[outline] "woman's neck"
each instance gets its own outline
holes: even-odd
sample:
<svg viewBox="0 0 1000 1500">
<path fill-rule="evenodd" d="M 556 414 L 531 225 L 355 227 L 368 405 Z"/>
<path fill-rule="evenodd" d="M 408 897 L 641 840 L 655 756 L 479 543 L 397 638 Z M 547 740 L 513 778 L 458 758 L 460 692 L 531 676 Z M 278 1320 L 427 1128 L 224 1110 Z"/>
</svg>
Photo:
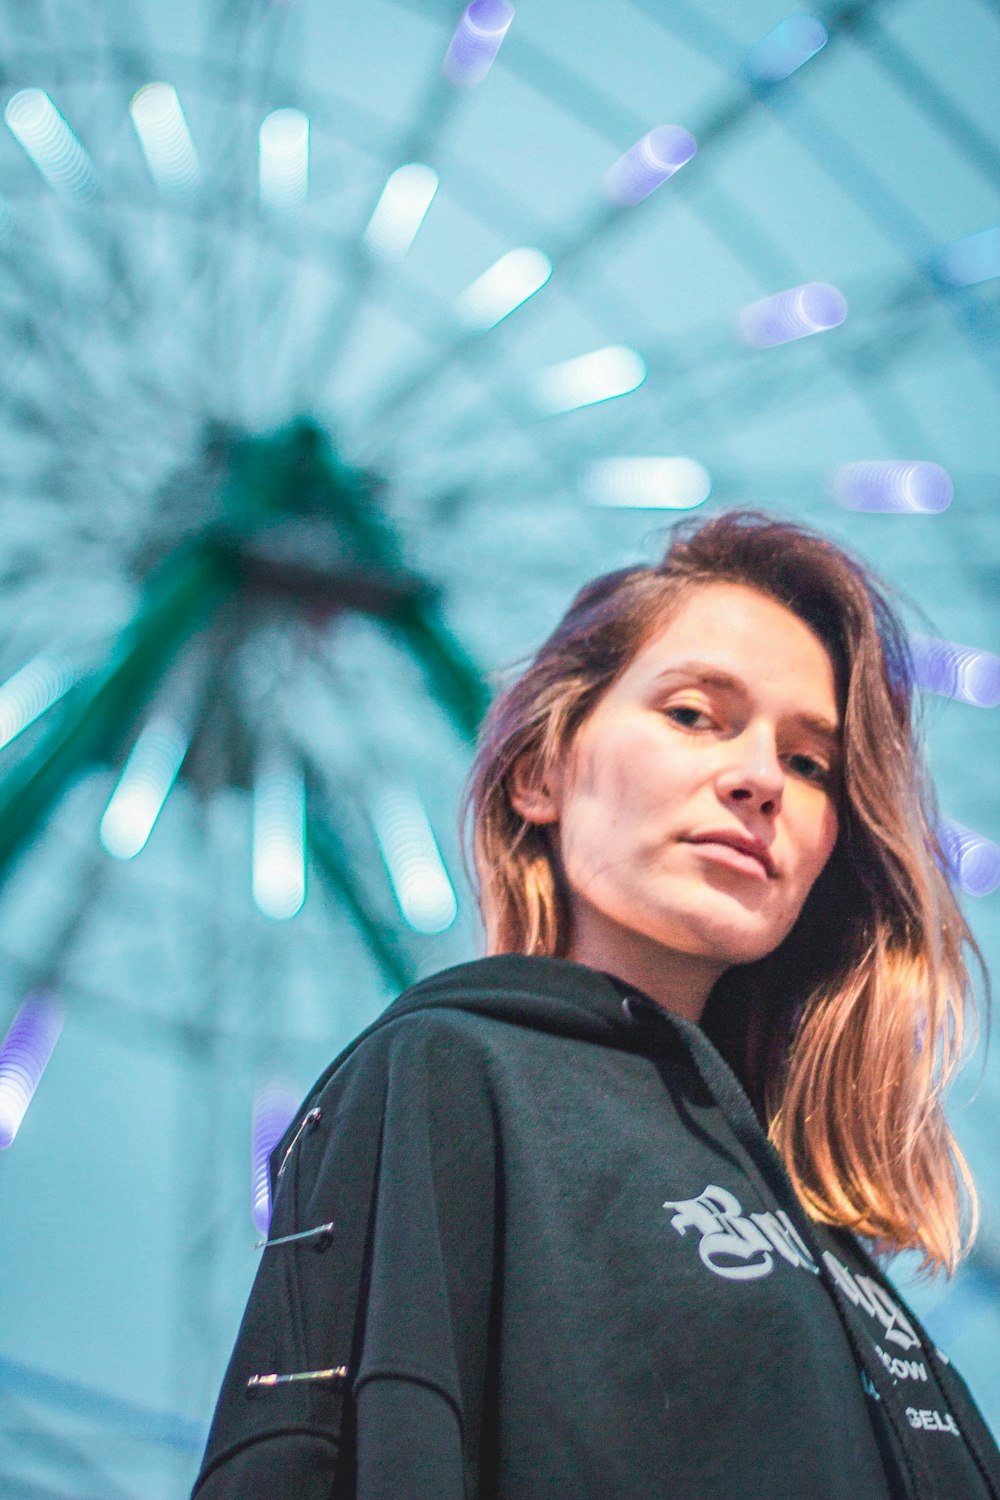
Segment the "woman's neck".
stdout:
<svg viewBox="0 0 1000 1500">
<path fill-rule="evenodd" d="M 699 1022 L 711 989 L 728 966 L 717 958 L 683 953 L 669 949 L 640 933 L 623 929 L 591 910 L 584 919 L 575 921 L 572 939 L 566 957 L 571 960 L 615 976 L 643 992 L 665 1009 L 687 1020 Z"/>
</svg>

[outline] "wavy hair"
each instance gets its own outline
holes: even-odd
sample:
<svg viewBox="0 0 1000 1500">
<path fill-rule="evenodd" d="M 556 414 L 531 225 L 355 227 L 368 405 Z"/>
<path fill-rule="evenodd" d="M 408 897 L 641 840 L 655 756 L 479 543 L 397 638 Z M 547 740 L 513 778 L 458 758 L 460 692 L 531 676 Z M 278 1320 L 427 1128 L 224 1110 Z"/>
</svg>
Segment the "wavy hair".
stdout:
<svg viewBox="0 0 1000 1500">
<path fill-rule="evenodd" d="M 569 904 L 548 831 L 517 814 L 510 797 L 510 774 L 520 760 L 539 781 L 563 756 L 600 698 L 694 587 L 723 582 L 747 586 L 784 605 L 818 634 L 834 664 L 843 721 L 842 793 L 837 843 L 790 933 L 769 956 L 727 970 L 710 994 L 702 1024 L 741 1077 L 811 1217 L 870 1238 L 877 1252 L 922 1251 L 922 1269 L 953 1269 L 974 1237 L 979 1215 L 971 1175 L 944 1116 L 943 1095 L 976 1025 L 966 949 L 983 962 L 950 888 L 935 830 L 937 813 L 914 726 L 912 665 L 905 632 L 882 587 L 864 565 L 812 530 L 750 511 L 736 511 L 675 527 L 661 562 L 608 573 L 586 584 L 522 674 L 496 698 L 485 721 L 465 798 L 488 951 L 565 956 L 570 944 Z"/>
</svg>

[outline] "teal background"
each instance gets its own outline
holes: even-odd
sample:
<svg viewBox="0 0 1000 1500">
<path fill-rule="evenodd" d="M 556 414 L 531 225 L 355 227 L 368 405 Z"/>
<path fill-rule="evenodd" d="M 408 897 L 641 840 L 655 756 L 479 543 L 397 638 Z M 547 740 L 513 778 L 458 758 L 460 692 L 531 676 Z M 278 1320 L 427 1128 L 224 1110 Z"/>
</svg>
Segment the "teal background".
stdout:
<svg viewBox="0 0 1000 1500">
<path fill-rule="evenodd" d="M 690 454 L 714 477 L 707 511 L 747 503 L 814 524 L 869 559 L 901 594 L 913 627 L 998 653 L 1000 564 L 997 280 L 947 293 L 927 270 L 941 245 L 998 224 L 1000 11 L 985 0 L 885 0 L 820 10 L 830 42 L 783 86 L 754 93 L 740 71 L 746 50 L 789 12 L 770 0 L 522 0 L 497 64 L 481 87 L 462 93 L 439 79 L 459 5 L 380 0 L 50 4 L 4 7 L 3 99 L 25 86 L 47 89 L 93 158 L 97 190 L 86 202 L 56 196 L 6 129 L 0 129 L 0 360 L 0 679 L 52 644 L 98 669 L 142 608 L 149 570 L 201 531 L 219 490 L 205 451 L 212 433 L 268 433 L 306 414 L 348 463 L 385 481 L 370 501 L 410 571 L 434 586 L 444 630 L 493 685 L 547 632 L 587 576 L 655 553 L 669 514 L 588 506 L 580 479 L 588 459 L 617 454 Z M 64 998 L 67 1024 L 15 1143 L 0 1159 L 0 1489 L 10 1497 L 163 1498 L 186 1492 L 256 1262 L 250 1216 L 250 1119 L 255 1086 L 278 1075 L 298 1093 L 393 993 L 368 939 L 313 863 L 304 911 L 287 924 L 265 919 L 250 902 L 248 757 L 274 738 L 320 771 L 327 818 L 372 910 L 417 974 L 474 954 L 480 939 L 454 824 L 469 743 L 402 641 L 362 609 L 330 614 L 256 598 L 215 652 L 235 712 L 180 779 L 143 854 L 121 865 L 99 847 L 96 825 L 139 721 L 123 708 L 19 847 L 0 890 L 0 1023 L 43 978 Z M 985 1041 L 954 1092 L 951 1116 L 983 1192 L 983 1234 L 958 1276 L 908 1291 L 1000 1431 L 1000 1067 Z M 395 778 L 419 789 L 461 898 L 457 925 L 436 938 L 404 931 L 363 812 L 373 787 Z M 945 814 L 1000 841 L 996 711 L 928 697 L 929 759 Z M 933 460 L 952 474 L 955 501 L 942 515 L 861 515 L 839 509 L 828 488 L 837 464 L 881 457 Z M 200 197 L 172 204 L 152 185 L 127 115 L 130 95 L 151 78 L 177 87 L 206 178 Z M 649 379 L 632 395 L 549 420 L 532 413 L 526 383 L 544 365 L 617 342 L 644 355 Z M 293 223 L 262 213 L 256 198 L 256 132 L 265 113 L 288 104 L 307 110 L 313 128 L 309 201 Z M 808 279 L 834 282 L 850 304 L 843 327 L 778 349 L 749 351 L 733 332 L 744 303 Z M 457 294 L 501 254 L 519 244 L 545 249 L 556 266 L 547 288 L 481 340 L 463 341 L 450 309 Z M 359 238 L 389 171 L 410 159 L 434 165 L 441 188 L 403 265 L 371 268 Z M 657 123 L 681 123 L 699 139 L 699 155 L 642 206 L 612 215 L 600 193 L 601 174 L 636 138 Z M 998 957 L 997 894 L 962 902 L 994 974 Z M 45 751 L 44 720 L 1 754 L 8 787 Z M 347 545 L 328 514 L 328 561 Z"/>
</svg>

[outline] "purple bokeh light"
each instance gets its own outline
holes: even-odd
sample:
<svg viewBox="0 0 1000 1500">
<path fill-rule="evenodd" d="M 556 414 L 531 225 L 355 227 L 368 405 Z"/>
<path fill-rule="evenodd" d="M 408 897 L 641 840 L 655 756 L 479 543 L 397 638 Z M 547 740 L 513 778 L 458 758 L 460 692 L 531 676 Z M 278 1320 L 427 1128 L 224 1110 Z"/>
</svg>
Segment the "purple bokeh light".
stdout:
<svg viewBox="0 0 1000 1500">
<path fill-rule="evenodd" d="M 939 638 L 918 635 L 912 637 L 910 642 L 916 681 L 921 688 L 977 707 L 992 708 L 1000 705 L 1000 657 L 990 652 Z"/>
<path fill-rule="evenodd" d="M 271 1214 L 271 1203 L 268 1161 L 271 1153 L 297 1112 L 301 1094 L 284 1079 L 269 1079 L 260 1085 L 254 1096 L 251 1138 L 251 1219 L 258 1232 L 267 1236 Z"/>
<path fill-rule="evenodd" d="M 777 293 L 749 304 L 742 309 L 738 318 L 740 334 L 746 343 L 757 348 L 769 348 L 837 327 L 845 321 L 848 311 L 846 299 L 837 287 L 823 282 L 809 282 Z"/>
<path fill-rule="evenodd" d="M 828 39 L 826 28 L 817 18 L 804 14 L 796 14 L 785 19 L 758 41 L 748 52 L 745 62 L 746 73 L 754 82 L 767 83 L 780 82 L 788 77 L 825 46 Z"/>
<path fill-rule="evenodd" d="M 682 126 L 668 124 L 655 127 L 633 144 L 608 170 L 604 178 L 604 190 L 607 197 L 620 204 L 630 206 L 642 201 L 683 166 L 696 154 L 697 144 L 693 135 Z"/>
<path fill-rule="evenodd" d="M 832 487 L 835 499 L 846 508 L 858 511 L 915 514 L 937 514 L 947 509 L 953 499 L 954 487 L 950 476 L 944 468 L 934 462 L 913 460 L 855 462 L 840 466 L 834 474 Z"/>
<path fill-rule="evenodd" d="M 55 996 L 44 990 L 30 995 L 22 1002 L 0 1047 L 0 1149 L 12 1144 L 60 1034 L 64 1021 L 64 1008 Z"/>
<path fill-rule="evenodd" d="M 945 860 L 952 877 L 962 890 L 973 896 L 987 896 L 1000 886 L 1000 846 L 988 838 L 953 820 L 942 819 L 938 831 L 938 837 Z"/>
<path fill-rule="evenodd" d="M 452 83 L 465 86 L 475 86 L 485 78 L 493 64 L 515 15 L 514 7 L 509 0 L 474 0 L 463 13 L 452 37 L 444 59 L 443 71 Z"/>
</svg>

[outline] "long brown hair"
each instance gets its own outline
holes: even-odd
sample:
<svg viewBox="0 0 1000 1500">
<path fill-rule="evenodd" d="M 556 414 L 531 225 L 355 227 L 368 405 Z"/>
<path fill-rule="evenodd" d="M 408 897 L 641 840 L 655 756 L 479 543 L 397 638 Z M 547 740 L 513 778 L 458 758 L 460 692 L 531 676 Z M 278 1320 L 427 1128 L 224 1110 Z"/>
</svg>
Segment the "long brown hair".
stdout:
<svg viewBox="0 0 1000 1500">
<path fill-rule="evenodd" d="M 935 808 L 913 725 L 912 666 L 905 632 L 883 589 L 864 566 L 828 540 L 805 528 L 745 510 L 675 527 L 661 563 L 609 572 L 587 584 L 525 670 L 494 702 L 484 725 L 466 796 L 488 951 L 563 956 L 570 946 L 569 907 L 548 833 L 516 813 L 509 794 L 512 769 L 520 760 L 540 779 L 559 761 L 597 702 L 692 588 L 719 581 L 745 585 L 781 603 L 817 632 L 835 667 L 843 719 L 842 793 L 837 844 L 789 936 L 767 958 L 728 970 L 714 988 L 701 1023 L 740 1074 L 811 1216 L 870 1237 L 881 1252 L 920 1249 L 925 1267 L 952 1269 L 976 1232 L 977 1204 L 970 1173 L 943 1114 L 943 1092 L 961 1058 L 974 1005 L 964 949 L 980 956 L 948 883 L 935 831 Z"/>
</svg>

